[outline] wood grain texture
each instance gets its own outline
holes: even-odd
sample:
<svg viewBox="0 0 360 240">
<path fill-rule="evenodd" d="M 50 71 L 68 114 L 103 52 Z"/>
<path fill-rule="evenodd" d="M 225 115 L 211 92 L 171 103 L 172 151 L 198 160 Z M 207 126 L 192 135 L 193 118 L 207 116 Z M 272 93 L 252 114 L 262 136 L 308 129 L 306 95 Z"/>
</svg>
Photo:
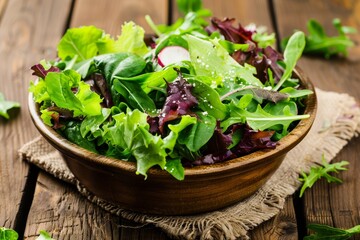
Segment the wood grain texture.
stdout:
<svg viewBox="0 0 360 240">
<path fill-rule="evenodd" d="M 227 17 L 230 18 L 235 18 L 242 26 L 246 26 L 250 24 L 255 24 L 258 26 L 263 26 L 267 28 L 269 32 L 273 31 L 269 8 L 267 0 L 228 0 L 224 1 L 214 0 L 203 0 L 203 7 L 208 9 L 212 11 L 212 16 L 222 19 Z M 178 11 L 175 0 L 173 0 L 173 9 L 172 20 L 175 21 L 179 16 L 183 15 Z M 254 9 L 256 9 L 256 14 L 254 14 Z"/>
<path fill-rule="evenodd" d="M 298 239 L 297 225 L 292 197 L 288 197 L 286 200 L 285 205 L 281 212 L 273 218 L 265 222 L 253 230 L 249 232 L 250 239 L 256 239 L 271 240 L 269 239 L 293 240 Z"/>
<path fill-rule="evenodd" d="M 71 187 L 56 180 L 44 173 L 40 173 L 32 206 L 28 219 L 28 223 L 25 236 L 29 239 L 35 239 L 36 235 L 42 229 L 49 231 L 55 239 L 151 239 L 166 239 L 166 235 L 158 229 L 150 225 L 141 227 L 131 222 L 110 214 L 105 211 L 100 209 L 82 197 Z M 80 0 L 75 3 L 72 18 L 69 23 L 73 27 L 92 24 L 103 29 L 108 33 L 115 35 L 120 33 L 120 27 L 122 22 L 132 20 L 144 26 L 148 26 L 139 18 L 143 18 L 146 14 L 150 14 L 155 22 L 166 22 L 167 8 L 167 0 L 157 0 L 155 4 L 149 4 L 148 0 L 138 1 L 103 1 L 100 6 L 98 1 Z M 63 20 L 64 23 L 68 20 Z"/>
<path fill-rule="evenodd" d="M 44 173 L 39 175 L 35 196 L 34 203 L 28 218 L 28 225 L 26 233 L 27 239 L 35 239 L 41 229 L 47 230 L 55 239 L 75 239 L 79 240 L 98 239 L 141 239 L 164 239 L 164 235 L 160 232 L 156 232 L 156 229 L 150 226 L 140 226 L 131 222 L 125 221 L 106 212 L 79 195 L 74 187 L 64 183 Z"/>
<path fill-rule="evenodd" d="M 360 197 L 358 193 L 360 190 L 360 183 L 357 178 L 358 173 L 360 170 L 358 150 L 360 146 L 360 141 L 359 137 L 352 140 L 339 154 L 333 161 L 336 162 L 343 160 L 350 161 L 349 170 L 336 175 L 344 180 L 342 184 L 329 184 L 324 180 L 317 182 L 311 190 L 306 190 L 304 199 L 306 223 L 319 223 L 328 224 L 336 227 L 347 228 L 360 224 Z M 350 37 L 358 42 L 360 38 L 359 30 L 360 28 L 360 1 L 356 0 L 343 1 L 337 0 L 315 0 L 297 1 L 275 0 L 275 8 L 281 37 L 288 36 L 295 29 L 305 30 L 307 20 L 311 18 L 317 19 L 325 28 L 330 35 L 335 34 L 334 30 L 331 23 L 333 18 L 337 17 L 341 19 L 344 25 L 349 25 L 357 29 L 358 33 Z M 319 57 L 304 57 L 300 62 L 300 66 L 303 70 L 312 80 L 316 86 L 325 90 L 329 90 L 347 93 L 353 96 L 358 100 L 360 99 L 360 77 L 357 73 L 360 66 L 360 47 L 358 45 L 350 50 L 348 58 L 334 58 L 329 60 L 325 60 Z"/>
<path fill-rule="evenodd" d="M 59 24 L 54 18 L 55 14 L 51 9 L 57 9 L 56 18 L 61 21 L 62 11 L 57 10 L 62 8 L 66 9 L 66 1 L 54 7 L 55 1 L 39 1 L 13 0 L 6 3 L 8 1 L 1 1 L 1 8 L 6 6 L 6 10 L 1 18 L 0 31 L 0 54 L 1 58 L 0 71 L 0 91 L 4 94 L 6 99 L 19 102 L 21 105 L 21 110 L 15 110 L 10 112 L 11 120 L 0 119 L 0 197 L 0 226 L 10 227 L 14 227 L 14 219 L 18 213 L 20 202 L 28 172 L 28 165 L 19 160 L 17 150 L 25 143 L 33 138 L 38 134 L 32 124 L 27 109 L 27 101 L 29 81 L 32 77 L 29 68 L 43 57 L 55 56 L 55 43 L 58 37 L 63 32 L 63 23 Z M 41 11 L 42 14 L 33 14 Z"/>
<path fill-rule="evenodd" d="M 162 24 L 167 22 L 167 0 L 154 0 L 150 1 L 142 0 L 103 0 L 100 5 L 98 0 L 77 0 L 75 5 L 74 12 L 71 22 L 71 27 L 76 27 L 86 25 L 94 25 L 104 30 L 111 35 L 118 35 L 121 31 L 121 25 L 125 22 L 132 21 L 144 28 L 147 33 L 151 33 L 152 32 L 145 20 L 145 15 L 150 15 L 153 20 L 156 24 Z"/>
</svg>

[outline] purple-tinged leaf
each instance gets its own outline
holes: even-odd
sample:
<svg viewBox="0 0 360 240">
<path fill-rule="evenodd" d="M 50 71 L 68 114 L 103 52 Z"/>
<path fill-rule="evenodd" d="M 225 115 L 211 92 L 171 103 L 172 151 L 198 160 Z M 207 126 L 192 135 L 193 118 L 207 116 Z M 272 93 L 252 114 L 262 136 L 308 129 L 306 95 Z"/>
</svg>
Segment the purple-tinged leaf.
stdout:
<svg viewBox="0 0 360 240">
<path fill-rule="evenodd" d="M 164 105 L 159 115 L 159 128 L 161 133 L 165 123 L 179 118 L 183 115 L 193 115 L 191 108 L 198 104 L 198 100 L 192 95 L 191 90 L 193 87 L 193 85 L 189 83 L 182 77 L 179 71 L 179 77 L 175 81 L 171 83 L 167 83 L 167 97 Z"/>
<path fill-rule="evenodd" d="M 37 76 L 43 79 L 45 79 L 46 76 L 48 72 L 60 72 L 60 69 L 54 66 L 52 66 L 47 70 L 46 71 L 44 67 L 42 66 L 44 65 L 38 64 L 31 66 L 31 70 L 33 70 L 32 76 L 33 75 Z"/>
<path fill-rule="evenodd" d="M 238 144 L 231 150 L 238 156 L 242 156 L 261 149 L 273 149 L 275 148 L 277 143 L 271 140 L 271 138 L 275 132 L 273 131 L 256 131 L 247 126 L 243 129 L 243 133 L 242 138 Z"/>
</svg>

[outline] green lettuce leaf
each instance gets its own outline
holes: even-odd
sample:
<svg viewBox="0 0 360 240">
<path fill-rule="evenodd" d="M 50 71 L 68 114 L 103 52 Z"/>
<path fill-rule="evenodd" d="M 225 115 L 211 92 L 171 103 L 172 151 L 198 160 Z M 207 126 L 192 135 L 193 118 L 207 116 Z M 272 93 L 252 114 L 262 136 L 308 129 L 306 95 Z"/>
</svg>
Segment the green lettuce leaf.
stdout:
<svg viewBox="0 0 360 240">
<path fill-rule="evenodd" d="M 264 85 L 254 75 L 256 71 L 254 67 L 248 66 L 242 66 L 237 63 L 229 54 L 223 46 L 219 43 L 219 39 L 211 39 L 207 40 L 203 39 L 190 35 L 183 36 L 187 40 L 189 47 L 189 51 L 191 60 L 194 66 L 196 74 L 198 75 L 215 77 L 217 76 L 221 76 L 224 82 L 233 82 L 237 79 L 241 80 L 246 85 L 252 85 L 260 87 Z"/>
<path fill-rule="evenodd" d="M 149 131 L 149 125 L 147 122 L 147 114 L 143 113 L 138 110 L 132 111 L 128 109 L 126 113 L 123 112 L 113 116 L 115 122 L 114 126 L 108 127 L 105 139 L 110 143 L 122 149 L 124 153 L 130 153 L 136 159 L 137 167 L 137 174 L 143 174 L 146 179 L 148 169 L 153 166 L 157 165 L 164 169 L 166 162 L 166 154 L 163 141 L 160 136 L 154 136 Z"/>
<path fill-rule="evenodd" d="M 178 159 L 173 159 L 167 160 L 166 164 L 164 169 L 174 177 L 178 180 L 184 180 L 184 168 L 182 165 L 181 160 L 177 158 Z"/>
<path fill-rule="evenodd" d="M 84 27 L 68 29 L 60 41 L 57 47 L 58 51 L 58 56 L 63 60 L 77 56 L 76 62 L 78 62 L 89 59 L 97 55 L 98 51 L 98 48 L 96 44 L 98 40 L 102 38 L 103 34 L 103 30 L 97 28 L 93 26 L 84 26 Z"/>
<path fill-rule="evenodd" d="M 97 45 L 100 54 L 113 53 L 124 52 L 128 52 L 136 54 L 140 56 L 143 56 L 150 51 L 149 50 L 146 45 L 144 41 L 144 29 L 133 22 L 131 21 L 122 25 L 122 32 L 116 41 L 108 35 L 97 41 Z"/>
<path fill-rule="evenodd" d="M 80 128 L 80 132 L 82 137 L 85 138 L 90 131 L 95 138 L 99 136 L 101 136 L 101 132 L 100 127 L 103 122 L 109 117 L 111 113 L 111 109 L 107 108 L 103 108 L 101 114 L 96 116 L 87 116 L 82 122 Z"/>
<path fill-rule="evenodd" d="M 74 116 L 81 116 L 79 115 L 88 116 L 93 116 L 101 114 L 101 104 L 102 100 L 99 95 L 92 91 L 91 92 L 90 85 L 80 81 L 81 76 L 73 70 L 67 70 L 61 73 L 49 72 L 45 78 L 45 82 L 48 94 L 53 102 L 59 107 L 63 108 L 68 109 L 74 112 Z M 72 91 L 72 87 L 76 87 L 79 89 L 75 95 Z"/>
</svg>

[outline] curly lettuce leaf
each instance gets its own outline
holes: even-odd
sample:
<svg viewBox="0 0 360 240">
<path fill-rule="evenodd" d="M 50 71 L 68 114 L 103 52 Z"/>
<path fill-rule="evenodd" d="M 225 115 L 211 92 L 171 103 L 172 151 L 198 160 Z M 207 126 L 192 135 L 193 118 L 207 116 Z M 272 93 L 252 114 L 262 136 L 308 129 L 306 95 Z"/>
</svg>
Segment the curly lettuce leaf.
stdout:
<svg viewBox="0 0 360 240">
<path fill-rule="evenodd" d="M 221 76 L 225 82 L 234 82 L 236 78 L 241 80 L 247 85 L 252 85 L 262 87 L 263 85 L 260 80 L 255 77 L 256 71 L 253 67 L 249 66 L 242 66 L 237 63 L 229 54 L 223 46 L 219 43 L 219 39 L 211 39 L 207 40 L 203 39 L 190 35 L 186 35 L 183 37 L 187 40 L 189 47 L 189 51 L 191 60 L 194 66 L 196 74 L 198 75 L 215 77 L 217 76 Z"/>
<path fill-rule="evenodd" d="M 9 112 L 7 111 L 13 108 L 19 108 L 20 106 L 21 105 L 17 102 L 11 101 L 6 101 L 2 93 L 0 93 L 0 116 L 5 117 L 3 118 L 9 119 L 10 115 L 6 112 Z"/>
<path fill-rule="evenodd" d="M 102 100 L 99 95 L 92 91 L 91 90 L 89 85 L 79 80 L 81 79 L 80 75 L 73 70 L 69 70 L 59 73 L 49 72 L 45 78 L 45 82 L 47 91 L 50 98 L 58 107 L 68 109 L 74 112 L 75 117 L 80 115 L 87 116 L 93 116 L 101 114 L 101 104 Z M 77 87 L 78 89 L 75 95 L 72 89 L 73 87 Z"/>
<path fill-rule="evenodd" d="M 149 125 L 147 122 L 147 114 L 143 113 L 138 110 L 132 111 L 128 109 L 126 113 L 122 113 L 112 116 L 115 121 L 114 126 L 108 127 L 107 132 L 105 137 L 109 143 L 118 147 L 123 150 L 124 153 L 130 153 L 136 159 L 137 167 L 137 173 L 147 177 L 147 170 L 156 165 L 157 165 L 164 169 L 166 162 L 166 157 L 167 155 L 165 150 L 163 141 L 160 136 L 154 136 L 149 131 Z"/>
<path fill-rule="evenodd" d="M 99 50 L 99 54 L 113 53 L 124 52 L 128 52 L 136 54 L 140 56 L 143 56 L 149 52 L 149 50 L 144 41 L 144 29 L 138 25 L 131 21 L 122 25 L 122 31 L 120 35 L 116 41 L 108 35 L 107 35 L 99 40 L 96 43 Z"/>
<path fill-rule="evenodd" d="M 101 39 L 103 35 L 103 30 L 97 28 L 93 26 L 84 26 L 84 27 L 68 29 L 60 41 L 57 47 L 58 51 L 58 56 L 63 60 L 74 58 L 77 55 L 76 62 L 80 62 L 91 58 L 97 55 L 98 52 L 97 41 Z"/>
</svg>

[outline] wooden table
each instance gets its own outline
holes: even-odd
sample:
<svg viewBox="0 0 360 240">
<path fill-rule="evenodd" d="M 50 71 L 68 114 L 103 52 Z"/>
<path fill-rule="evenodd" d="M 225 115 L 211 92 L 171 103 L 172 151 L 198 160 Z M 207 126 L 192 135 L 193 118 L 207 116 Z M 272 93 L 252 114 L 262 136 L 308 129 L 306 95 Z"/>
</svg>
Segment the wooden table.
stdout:
<svg viewBox="0 0 360 240">
<path fill-rule="evenodd" d="M 167 235 L 159 229 L 148 225 L 142 227 L 105 212 L 78 195 L 73 187 L 58 181 L 49 175 L 26 163 L 19 160 L 17 150 L 25 143 L 39 135 L 32 123 L 27 108 L 27 91 L 29 83 L 32 78 L 29 68 L 43 58 L 50 59 L 56 57 L 56 45 L 65 30 L 69 27 L 93 24 L 112 34 L 119 34 L 121 22 L 132 20 L 150 30 L 144 20 L 144 14 L 150 14 L 156 23 L 166 23 L 178 16 L 174 1 L 159 0 L 0 0 L 0 90 L 8 100 L 21 102 L 21 111 L 11 111 L 11 122 L 0 118 L 0 226 L 12 228 L 27 239 L 34 239 L 41 229 L 49 231 L 55 239 L 167 239 Z M 320 181 L 300 199 L 295 195 L 287 199 L 284 209 L 275 217 L 259 226 L 249 233 L 250 239 L 300 239 L 307 234 L 306 224 L 315 222 L 343 228 L 348 228 L 360 223 L 360 182 L 357 178 L 360 171 L 359 155 L 360 137 L 353 139 L 333 161 L 346 160 L 350 162 L 349 170 L 337 175 L 343 180 L 343 184 L 329 184 L 324 180 Z M 221 18 L 226 16 L 235 17 L 243 24 L 254 23 L 268 27 L 269 31 L 275 31 L 280 38 L 290 35 L 294 29 L 305 30 L 307 20 L 314 18 L 324 25 L 329 34 L 336 34 L 331 24 L 333 17 L 339 17 L 345 25 L 350 25 L 360 30 L 360 0 L 204 0 L 205 6 L 213 11 L 213 15 Z M 348 93 L 360 100 L 360 46 L 352 48 L 348 59 L 327 59 L 303 57 L 299 64 L 318 88 Z M 360 43 L 360 32 L 351 37 Z"/>
</svg>

